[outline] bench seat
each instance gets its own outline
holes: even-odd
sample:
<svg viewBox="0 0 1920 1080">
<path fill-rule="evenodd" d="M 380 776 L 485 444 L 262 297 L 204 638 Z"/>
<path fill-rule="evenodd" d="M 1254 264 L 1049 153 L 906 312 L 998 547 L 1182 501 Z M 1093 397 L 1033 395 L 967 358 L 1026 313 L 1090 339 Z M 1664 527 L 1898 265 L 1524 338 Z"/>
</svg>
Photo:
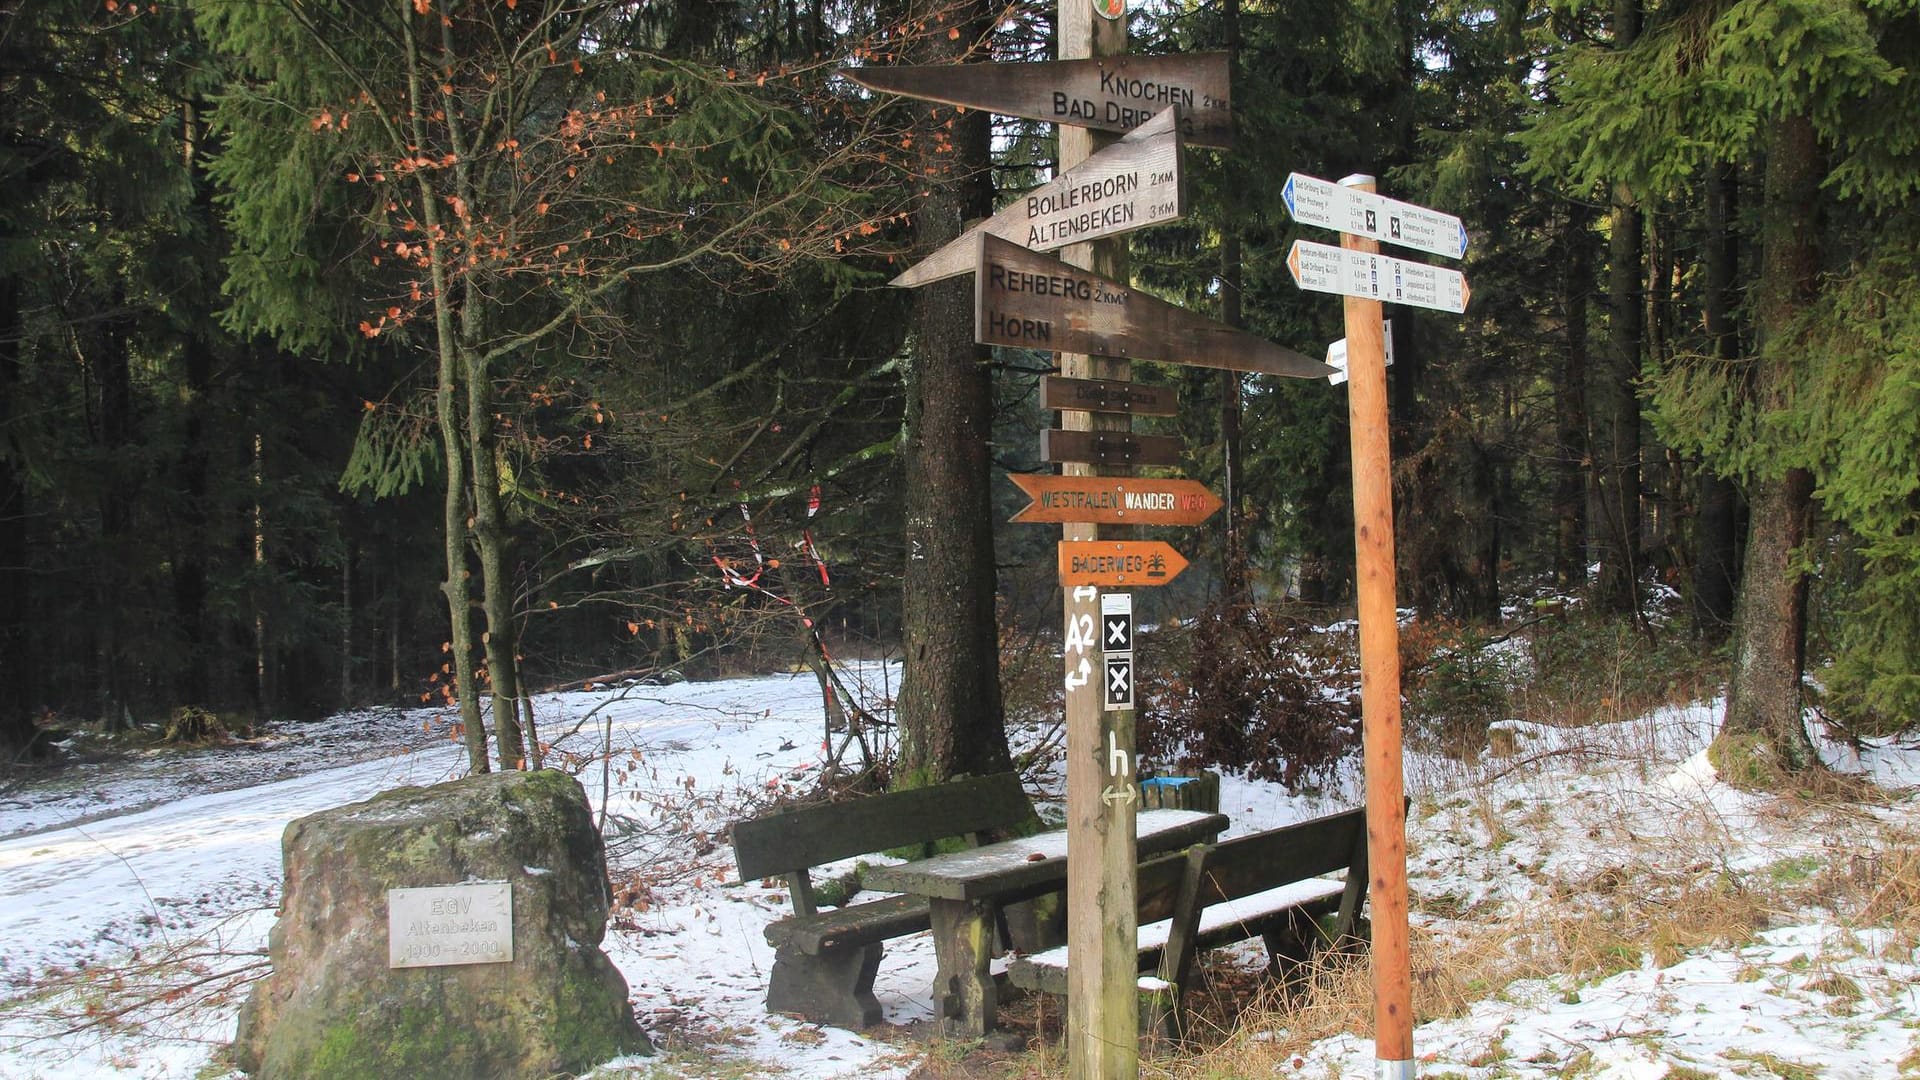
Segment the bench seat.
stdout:
<svg viewBox="0 0 1920 1080">
<path fill-rule="evenodd" d="M 929 905 L 924 897 L 898 896 L 822 910 L 807 916 L 790 916 L 769 924 L 765 929 L 766 941 L 777 947 L 790 947 L 808 955 L 819 955 L 830 950 L 857 947 L 930 929 Z"/>
<path fill-rule="evenodd" d="M 1257 936 L 1269 925 L 1296 913 L 1312 916 L 1335 910 L 1346 887 L 1345 881 L 1317 878 L 1284 884 L 1259 893 L 1210 905 L 1201 912 L 1194 945 L 1201 949 Z M 1009 979 L 1016 985 L 1055 994 L 1067 993 L 1068 949 L 1062 946 L 1015 959 L 1009 968 Z M 1142 970 L 1156 966 L 1173 932 L 1174 919 L 1170 917 L 1137 927 L 1137 946 Z M 1143 989 L 1148 978 L 1160 986 L 1166 984 L 1156 976 L 1142 976 Z"/>
</svg>

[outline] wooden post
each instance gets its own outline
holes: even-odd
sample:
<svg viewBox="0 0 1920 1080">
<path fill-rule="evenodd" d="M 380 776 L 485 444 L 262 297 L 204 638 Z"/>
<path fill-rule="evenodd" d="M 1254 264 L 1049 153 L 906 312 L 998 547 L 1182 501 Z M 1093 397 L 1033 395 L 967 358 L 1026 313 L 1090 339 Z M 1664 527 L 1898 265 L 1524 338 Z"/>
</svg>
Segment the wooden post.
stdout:
<svg viewBox="0 0 1920 1080">
<path fill-rule="evenodd" d="M 1066 1017 L 1070 1080 L 1133 1080 L 1138 1074 L 1138 1000 L 1136 996 L 1135 802 L 1101 798 L 1111 788 L 1134 793 L 1134 712 L 1105 710 L 1098 628 L 1101 614 L 1095 588 L 1065 589 L 1065 625 L 1094 628 L 1092 643 L 1084 655 L 1066 651 L 1068 686 L 1066 697 L 1067 753 L 1069 991 Z M 1097 16 L 1093 0 L 1058 0 L 1058 53 L 1060 60 L 1121 55 L 1127 48 L 1126 21 Z M 1067 247 L 1062 254 L 1066 262 L 1123 282 L 1127 277 L 1125 239 L 1115 238 Z M 1058 126 L 1059 167 L 1064 170 L 1082 162 L 1115 137 L 1064 124 Z M 1131 375 L 1127 361 L 1062 353 L 1058 358 L 1063 376 L 1126 381 Z M 1064 411 L 1062 427 L 1083 430 L 1129 430 L 1129 417 Z M 1099 525 L 1065 524 L 1063 540 L 1101 539 Z M 1094 466 L 1067 464 L 1065 475 L 1096 475 L 1106 470 Z M 1090 673 L 1078 686 L 1081 658 L 1090 662 Z"/>
<path fill-rule="evenodd" d="M 1345 302 L 1356 557 L 1356 578 L 1362 674 L 1363 733 L 1369 873 L 1371 897 L 1376 1080 L 1409 1080 L 1414 1076 L 1405 838 L 1405 819 L 1391 473 L 1382 303 L 1347 295 Z M 1379 242 L 1343 232 L 1343 248 L 1378 254 Z M 1340 182 L 1368 193 L 1377 189 L 1373 176 L 1353 175 Z"/>
</svg>

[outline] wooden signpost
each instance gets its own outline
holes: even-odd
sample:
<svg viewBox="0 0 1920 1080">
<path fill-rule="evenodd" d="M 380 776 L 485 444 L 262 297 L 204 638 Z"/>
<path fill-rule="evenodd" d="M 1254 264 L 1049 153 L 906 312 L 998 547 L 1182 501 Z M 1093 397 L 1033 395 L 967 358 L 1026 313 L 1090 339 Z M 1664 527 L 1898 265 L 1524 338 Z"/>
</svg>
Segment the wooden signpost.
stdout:
<svg viewBox="0 0 1920 1080">
<path fill-rule="evenodd" d="M 1063 541 L 1059 544 L 1058 565 L 1060 582 L 1065 587 L 1086 586 L 1135 587 L 1165 585 L 1180 574 L 1190 564 L 1176 549 L 1161 541 L 1130 541 L 1095 540 L 1091 541 Z"/>
<path fill-rule="evenodd" d="M 1181 141 L 1176 129 L 1179 106 L 1169 106 L 1110 146 L 1041 187 L 1020 196 L 987 220 L 942 247 L 890 282 L 893 286 L 912 287 L 971 272 L 977 267 L 977 235 L 987 232 L 1036 251 L 1051 251 L 1073 243 L 1085 242 L 1175 220 L 1184 214 Z"/>
<path fill-rule="evenodd" d="M 1111 466 L 1172 466 L 1178 464 L 1182 449 L 1180 439 L 1172 436 L 1140 435 L 1124 432 L 1049 429 L 1041 433 L 1041 460 L 1055 463 L 1069 462 Z"/>
<path fill-rule="evenodd" d="M 1108 55 L 1043 62 L 1002 64 L 956 64 L 849 68 L 841 73 L 867 88 L 1012 116 L 1099 131 L 1126 132 L 1143 124 L 1171 104 L 1181 107 L 1180 132 L 1190 144 L 1230 149 L 1233 137 L 1228 53 L 1214 52 L 1153 56 Z M 1080 163 L 1062 160 L 1066 168 Z M 1062 38 L 1063 55 L 1070 46 Z"/>
<path fill-rule="evenodd" d="M 1078 521 L 1111 524 L 1191 526 L 1199 524 L 1221 508 L 1223 502 L 1201 483 L 1185 479 L 1107 478 L 1012 474 L 1008 477 L 1034 501 L 1009 519 L 1016 523 L 1059 523 Z"/>
<path fill-rule="evenodd" d="M 1464 254 L 1467 239 L 1456 218 L 1378 197 L 1372 176 L 1353 175 L 1340 182 L 1350 194 L 1326 193 L 1296 174 L 1288 181 L 1289 206 L 1299 220 L 1343 229 L 1340 248 L 1297 241 L 1287 263 L 1301 288 L 1344 295 L 1362 693 L 1363 737 L 1372 935 L 1376 1077 L 1380 1080 L 1410 1080 L 1414 1077 L 1403 761 L 1390 452 L 1382 300 L 1462 312 L 1469 294 L 1463 277 L 1456 272 L 1380 256 L 1378 236 L 1456 256 Z M 1428 222 L 1418 244 L 1407 241 L 1407 220 Z M 1401 214 L 1399 233 L 1376 215 L 1386 212 Z"/>
<path fill-rule="evenodd" d="M 982 343 L 1033 349 L 1056 350 L 1306 378 L 1322 378 L 1332 372 L 1324 363 L 1159 299 L 1133 287 L 983 233 L 976 276 L 976 340 Z"/>
<path fill-rule="evenodd" d="M 1070 378 L 1050 375 L 1043 376 L 1040 384 L 1042 409 L 1065 410 L 1150 416 L 1177 416 L 1177 390 L 1168 386 L 1152 386 L 1129 382 Z"/>
</svg>

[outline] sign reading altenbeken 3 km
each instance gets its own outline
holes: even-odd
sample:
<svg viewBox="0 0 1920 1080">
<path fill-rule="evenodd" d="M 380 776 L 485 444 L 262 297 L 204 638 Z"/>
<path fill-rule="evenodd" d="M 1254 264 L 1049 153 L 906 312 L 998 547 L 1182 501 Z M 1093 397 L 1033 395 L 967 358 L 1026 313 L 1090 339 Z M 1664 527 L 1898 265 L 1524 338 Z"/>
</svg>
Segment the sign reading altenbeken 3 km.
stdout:
<svg viewBox="0 0 1920 1080">
<path fill-rule="evenodd" d="M 1464 258 L 1469 239 L 1461 219 L 1455 216 L 1309 176 L 1291 172 L 1281 194 L 1294 220 L 1456 259 Z"/>
<path fill-rule="evenodd" d="M 389 968 L 398 968 L 508 962 L 513 959 L 511 882 L 483 882 L 418 888 L 389 889 L 387 894 L 389 911 Z"/>
</svg>

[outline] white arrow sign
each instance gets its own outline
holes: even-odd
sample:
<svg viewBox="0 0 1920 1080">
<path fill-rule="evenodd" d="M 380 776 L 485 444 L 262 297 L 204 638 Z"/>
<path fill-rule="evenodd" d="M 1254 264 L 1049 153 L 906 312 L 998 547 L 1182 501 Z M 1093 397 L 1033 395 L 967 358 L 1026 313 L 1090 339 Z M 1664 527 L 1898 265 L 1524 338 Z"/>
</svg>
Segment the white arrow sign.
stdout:
<svg viewBox="0 0 1920 1080">
<path fill-rule="evenodd" d="M 1466 230 L 1458 217 L 1298 173 L 1291 173 L 1281 194 L 1294 220 L 1457 259 L 1464 257 L 1469 243 Z"/>
<path fill-rule="evenodd" d="M 1084 687 L 1089 683 L 1092 671 L 1092 666 L 1089 660 L 1083 657 L 1075 671 L 1068 673 L 1065 677 L 1065 688 L 1070 691 Z"/>
<path fill-rule="evenodd" d="M 1138 794 L 1132 784 L 1127 785 L 1109 786 L 1103 790 L 1101 796 L 1103 803 L 1110 806 L 1116 803 L 1133 803 L 1138 798 Z"/>
<path fill-rule="evenodd" d="M 1348 358 L 1347 339 L 1341 338 L 1329 344 L 1326 361 L 1329 366 L 1337 370 L 1328 376 L 1329 384 L 1340 385 L 1348 380 Z M 1391 320 L 1383 320 L 1383 329 L 1386 366 L 1392 366 L 1395 358 Z"/>
<path fill-rule="evenodd" d="M 1295 282 L 1301 289 L 1359 297 L 1463 314 L 1471 294 L 1464 276 L 1457 271 L 1303 240 L 1296 240 L 1286 262 Z"/>
<path fill-rule="evenodd" d="M 1091 602 L 1097 596 L 1097 587 L 1088 585 L 1074 587 L 1072 593 L 1074 601 Z"/>
</svg>

